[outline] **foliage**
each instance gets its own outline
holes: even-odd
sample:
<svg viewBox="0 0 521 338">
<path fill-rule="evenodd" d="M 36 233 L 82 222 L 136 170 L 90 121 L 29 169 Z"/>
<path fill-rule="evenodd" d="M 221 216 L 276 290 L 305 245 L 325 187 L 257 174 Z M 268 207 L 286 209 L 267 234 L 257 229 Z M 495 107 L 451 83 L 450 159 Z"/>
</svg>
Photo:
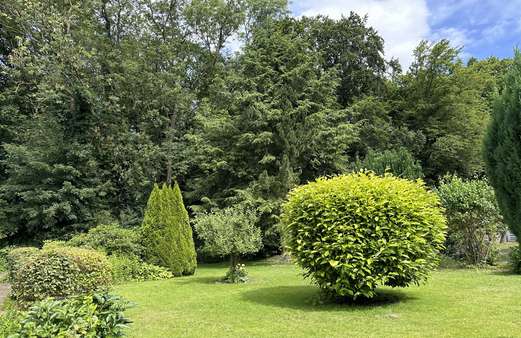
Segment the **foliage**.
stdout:
<svg viewBox="0 0 521 338">
<path fill-rule="evenodd" d="M 27 312 L 18 313 L 12 310 L 3 316 L 12 316 L 9 320 L 13 325 L 4 331 L 5 337 L 13 338 L 32 337 L 120 337 L 124 335 L 124 331 L 131 322 L 124 314 L 125 310 L 129 308 L 128 302 L 123 301 L 120 297 L 108 294 L 96 294 L 87 296 L 75 297 L 62 300 L 56 300 L 49 298 L 33 304 Z"/>
<path fill-rule="evenodd" d="M 142 226 L 142 239 L 145 250 L 145 257 L 148 262 L 152 264 L 162 266 L 170 270 L 175 276 L 184 275 L 193 275 L 197 266 L 195 248 L 192 233 L 192 229 L 189 223 L 188 213 L 185 209 L 180 189 L 177 183 L 172 187 L 165 184 L 161 187 L 155 185 L 148 201 Z"/>
<path fill-rule="evenodd" d="M 503 230 L 502 219 L 496 200 L 494 192 L 486 180 L 464 180 L 455 176 L 450 176 L 445 178 L 437 189 L 439 195 L 447 217 L 448 225 L 447 243 L 446 248 L 449 255 L 458 258 L 463 258 L 468 264 L 484 264 L 493 258 L 495 244 L 498 242 L 500 235 Z"/>
<path fill-rule="evenodd" d="M 511 253 L 511 260 L 512 268 L 515 273 L 520 274 L 521 272 L 521 247 L 518 246 L 518 247 L 513 248 L 512 252 Z"/>
<path fill-rule="evenodd" d="M 423 41 L 414 51 L 415 58 L 407 74 L 399 77 L 398 86 L 392 96 L 396 98 L 392 108 L 398 112 L 395 124 L 404 125 L 410 130 L 418 135 L 417 140 L 423 139 L 423 143 L 413 155 L 420 160 L 426 177 L 432 180 L 436 180 L 448 173 L 456 173 L 463 177 L 470 177 L 484 172 L 484 164 L 481 156 L 483 139 L 490 117 L 489 99 L 484 95 L 485 87 L 489 82 L 489 76 L 477 68 L 464 66 L 459 59 L 460 50 L 451 46 L 447 39 L 434 43 Z"/>
<path fill-rule="evenodd" d="M 294 186 L 323 176 L 347 172 L 356 157 L 365 158 L 370 148 L 377 153 L 405 147 L 421 164 L 426 180 L 433 183 L 448 172 L 468 178 L 482 173 L 481 144 L 494 96 L 505 82 L 503 75 L 511 61 L 494 58 L 461 62 L 459 52 L 446 41 L 419 44 L 412 67 L 403 74 L 396 59 L 387 62 L 382 38 L 365 17 L 352 13 L 338 19 L 319 17 L 291 18 L 287 0 L 142 0 L 72 0 L 67 2 L 51 0 L 3 0 L 0 4 L 0 156 L 0 238 L 10 244 L 69 237 L 100 224 L 118 223 L 125 227 L 141 225 L 153 182 L 179 182 L 186 203 L 196 212 L 244 204 L 259 211 L 257 225 L 262 231 L 264 255 L 280 253 L 280 234 L 276 231 L 283 199 Z M 229 47 L 235 38 L 240 41 L 237 53 Z"/>
<path fill-rule="evenodd" d="M 295 24 L 302 26 L 303 34 L 310 42 L 310 46 L 321 55 L 320 62 L 324 70 L 335 68 L 339 69 L 339 85 L 337 89 L 338 102 L 344 107 L 349 105 L 354 99 L 373 94 L 382 94 L 385 90 L 385 74 L 388 65 L 384 57 L 384 41 L 373 27 L 368 26 L 367 22 L 368 18 L 352 12 L 347 16 L 343 16 L 337 20 L 322 16 L 314 17 L 305 17 Z"/>
<path fill-rule="evenodd" d="M 105 225 L 100 225 L 91 229 L 86 233 L 76 235 L 66 242 L 68 246 L 85 247 L 103 251 L 109 255 L 126 255 L 140 257 L 143 253 L 143 249 L 139 232 L 133 229 L 124 228 L 117 224 L 109 224 Z"/>
<path fill-rule="evenodd" d="M 39 250 L 34 247 L 17 247 L 9 249 L 6 259 L 7 267 L 9 276 L 9 280 L 12 281 L 16 280 L 18 272 L 24 265 L 39 254 Z"/>
<path fill-rule="evenodd" d="M 419 283 L 427 278 L 429 272 L 435 268 L 439 260 L 438 254 L 443 247 L 446 225 L 437 195 L 427 191 L 422 181 L 413 182 L 388 175 L 380 177 L 370 173 L 355 173 L 328 179 L 323 178 L 293 190 L 284 206 L 283 227 L 287 248 L 301 267 L 305 269 L 305 276 L 311 277 L 325 293 L 336 296 L 354 298 L 371 298 L 375 296 L 375 288 L 380 285 L 387 285 L 395 287 L 405 287 L 413 283 Z"/>
<path fill-rule="evenodd" d="M 104 254 L 93 250 L 68 247 L 57 248 L 42 250 L 16 270 L 12 283 L 12 295 L 17 301 L 27 302 L 44 299 L 48 297 L 65 297 L 73 295 L 85 294 L 108 289 L 111 284 L 111 265 Z"/>
<path fill-rule="evenodd" d="M 112 272 L 113 280 L 118 283 L 134 281 L 140 281 L 171 279 L 174 275 L 168 270 L 166 268 L 146 263 L 133 256 L 126 256 L 114 255 L 109 257 L 109 260 L 112 267 Z"/>
<path fill-rule="evenodd" d="M 255 211 L 245 208 L 240 205 L 228 208 L 200 214 L 195 218 L 194 223 L 195 230 L 199 238 L 203 241 L 201 249 L 202 252 L 212 256 L 230 257 L 230 273 L 234 274 L 240 255 L 255 253 L 262 247 L 262 239 L 260 230 L 255 224 L 257 220 L 257 215 Z"/>
<path fill-rule="evenodd" d="M 246 283 L 248 280 L 248 274 L 245 268 L 245 265 L 239 263 L 234 266 L 230 266 L 230 267 L 225 276 L 223 280 L 224 282 L 229 283 L 235 284 L 242 283 Z"/>
<path fill-rule="evenodd" d="M 494 105 L 492 121 L 489 128 L 485 144 L 485 155 L 488 176 L 495 191 L 499 206 L 505 221 L 517 238 L 521 238 L 521 210 L 519 206 L 521 202 L 521 194 L 519 190 L 521 183 L 521 175 L 518 169 L 521 164 L 521 143 L 518 136 L 521 132 L 521 118 L 519 114 L 521 107 L 519 100 L 521 93 L 521 86 L 519 82 L 521 75 L 521 51 L 516 51 L 514 62 L 505 79 L 505 86 L 502 93 L 497 98 Z"/>
<path fill-rule="evenodd" d="M 347 168 L 348 157 L 344 154 L 357 137 L 356 126 L 350 123 L 347 112 L 338 104 L 336 94 L 339 78 L 335 69 L 322 70 L 320 52 L 311 50 L 311 43 L 301 34 L 298 25 L 290 18 L 267 24 L 255 32 L 236 61 L 230 64 L 230 69 L 222 81 L 219 94 L 210 98 L 195 117 L 195 128 L 190 137 L 201 161 L 197 167 L 200 174 L 195 173 L 189 182 L 190 196 L 195 196 L 194 210 L 229 207 L 238 204 L 244 204 L 260 211 L 258 225 L 263 233 L 265 250 L 280 251 L 280 242 L 271 240 L 280 210 L 280 203 L 290 189 L 300 182 L 325 174 L 337 173 Z"/>
<path fill-rule="evenodd" d="M 357 160 L 354 164 L 354 171 L 369 170 L 379 175 L 383 175 L 386 173 L 390 173 L 398 177 L 410 179 L 418 179 L 423 177 L 421 165 L 412 155 L 407 149 L 401 148 L 397 150 L 388 150 L 381 152 L 369 151 L 363 160 Z"/>
<path fill-rule="evenodd" d="M 230 266 L 223 280 L 228 283 L 243 283 L 248 280 L 246 270 L 244 264 L 239 264 L 239 259 L 241 255 L 256 253 L 262 248 L 262 238 L 260 229 L 255 225 L 258 216 L 255 211 L 240 205 L 235 206 L 224 209 L 201 213 L 195 218 L 194 223 L 195 230 L 198 236 L 203 241 L 201 251 L 206 254 L 212 256 L 219 256 L 223 257 L 228 256 L 230 260 Z"/>
</svg>

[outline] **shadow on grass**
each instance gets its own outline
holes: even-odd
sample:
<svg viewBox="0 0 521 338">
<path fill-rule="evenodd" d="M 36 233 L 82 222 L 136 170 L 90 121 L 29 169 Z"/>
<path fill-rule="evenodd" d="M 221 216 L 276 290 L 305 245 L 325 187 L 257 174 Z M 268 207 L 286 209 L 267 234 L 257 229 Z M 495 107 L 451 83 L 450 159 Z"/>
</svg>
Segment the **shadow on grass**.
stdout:
<svg viewBox="0 0 521 338">
<path fill-rule="evenodd" d="M 244 292 L 242 295 L 245 300 L 259 304 L 273 306 L 296 309 L 307 311 L 355 311 L 353 310 L 375 307 L 381 307 L 402 302 L 413 299 L 413 298 L 398 290 L 379 290 L 376 296 L 370 300 L 345 302 L 341 303 L 334 302 L 324 303 L 320 303 L 320 293 L 319 289 L 313 286 L 280 286 L 274 287 L 261 288 Z"/>
</svg>

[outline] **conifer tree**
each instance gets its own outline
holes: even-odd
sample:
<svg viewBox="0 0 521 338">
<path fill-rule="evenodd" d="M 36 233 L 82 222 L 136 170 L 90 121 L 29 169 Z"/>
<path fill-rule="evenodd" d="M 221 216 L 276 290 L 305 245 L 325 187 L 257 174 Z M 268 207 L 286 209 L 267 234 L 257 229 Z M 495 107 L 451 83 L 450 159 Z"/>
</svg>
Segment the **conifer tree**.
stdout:
<svg viewBox="0 0 521 338">
<path fill-rule="evenodd" d="M 497 200 L 505 221 L 516 236 L 521 239 L 521 138 L 521 103 L 519 99 L 521 95 L 521 52 L 517 51 L 513 64 L 505 79 L 505 88 L 494 104 L 492 122 L 489 127 L 488 133 L 485 142 L 485 159 L 490 182 L 496 193 Z"/>
<path fill-rule="evenodd" d="M 180 189 L 176 182 L 173 187 L 164 184 L 161 188 L 156 184 L 153 189 L 146 208 L 142 227 L 143 239 L 146 259 L 151 263 L 165 267 L 171 270 L 174 275 L 191 275 L 195 272 L 196 266 L 196 253 L 187 211 L 184 206 Z"/>
</svg>

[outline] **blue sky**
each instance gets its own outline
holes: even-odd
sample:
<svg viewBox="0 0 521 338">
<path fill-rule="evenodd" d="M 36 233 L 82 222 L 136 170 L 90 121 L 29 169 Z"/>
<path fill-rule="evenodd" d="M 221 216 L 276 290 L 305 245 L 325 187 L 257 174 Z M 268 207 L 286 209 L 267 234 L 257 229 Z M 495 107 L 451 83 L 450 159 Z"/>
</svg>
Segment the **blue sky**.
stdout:
<svg viewBox="0 0 521 338">
<path fill-rule="evenodd" d="M 412 51 L 421 39 L 425 39 L 434 41 L 444 38 L 451 40 L 454 46 L 463 46 L 462 57 L 467 58 L 471 56 L 482 58 L 490 56 L 507 57 L 512 56 L 514 46 L 521 46 L 521 0 L 367 0 L 292 0 L 291 9 L 295 16 L 324 14 L 336 18 L 353 11 L 362 15 L 367 14 L 370 25 L 376 28 L 386 41 L 386 57 L 397 56 L 404 67 L 408 67 L 412 59 Z"/>
</svg>

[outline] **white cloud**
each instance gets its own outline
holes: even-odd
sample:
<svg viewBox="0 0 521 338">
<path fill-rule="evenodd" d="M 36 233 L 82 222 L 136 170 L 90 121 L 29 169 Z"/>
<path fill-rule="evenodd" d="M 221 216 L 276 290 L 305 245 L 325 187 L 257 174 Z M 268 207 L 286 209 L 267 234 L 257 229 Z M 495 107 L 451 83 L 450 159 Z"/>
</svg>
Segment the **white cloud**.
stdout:
<svg viewBox="0 0 521 338">
<path fill-rule="evenodd" d="M 362 15 L 368 15 L 368 22 L 370 26 L 374 27 L 385 40 L 385 52 L 388 59 L 392 57 L 397 57 L 404 68 L 408 67 L 412 61 L 413 57 L 412 53 L 414 49 L 422 39 L 428 39 L 431 35 L 429 24 L 429 11 L 425 0 L 364 0 L 300 0 L 298 3 L 293 5 L 296 14 L 303 16 L 313 16 L 321 14 L 337 19 L 344 15 L 348 15 L 352 11 Z"/>
<path fill-rule="evenodd" d="M 430 35 L 430 40 L 434 41 L 438 41 L 442 39 L 446 39 L 450 41 L 452 46 L 457 47 L 463 47 L 472 42 L 467 33 L 463 30 L 452 27 L 442 28 L 437 30 Z"/>
</svg>

